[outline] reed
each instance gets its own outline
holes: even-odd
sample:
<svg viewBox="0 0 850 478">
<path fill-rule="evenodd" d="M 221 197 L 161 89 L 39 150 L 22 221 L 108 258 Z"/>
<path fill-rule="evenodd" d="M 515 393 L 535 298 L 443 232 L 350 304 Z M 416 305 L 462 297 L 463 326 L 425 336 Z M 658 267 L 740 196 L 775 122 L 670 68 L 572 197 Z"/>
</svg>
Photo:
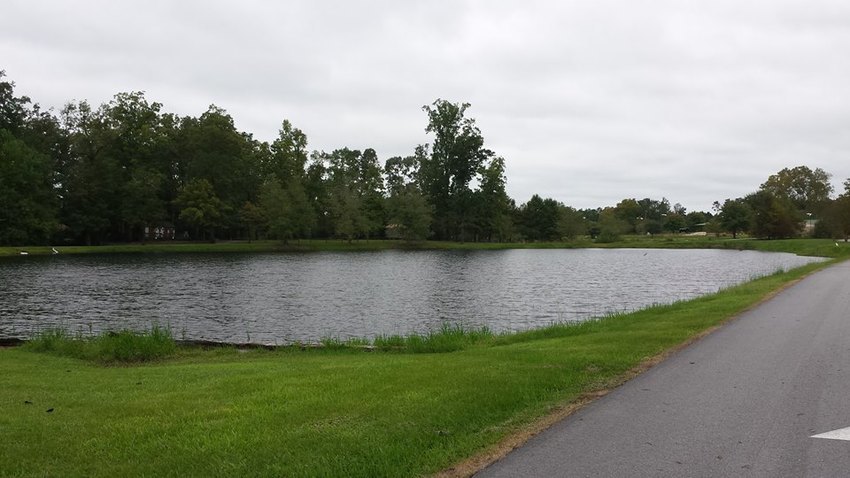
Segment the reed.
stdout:
<svg viewBox="0 0 850 478">
<path fill-rule="evenodd" d="M 164 359 L 173 355 L 178 349 L 170 329 L 154 325 L 150 330 L 142 332 L 127 330 L 108 332 L 95 336 L 85 336 L 80 333 L 72 334 L 63 329 L 48 329 L 38 332 L 24 345 L 25 349 L 36 352 L 43 352 L 107 364 L 118 363 L 137 363 Z"/>
</svg>

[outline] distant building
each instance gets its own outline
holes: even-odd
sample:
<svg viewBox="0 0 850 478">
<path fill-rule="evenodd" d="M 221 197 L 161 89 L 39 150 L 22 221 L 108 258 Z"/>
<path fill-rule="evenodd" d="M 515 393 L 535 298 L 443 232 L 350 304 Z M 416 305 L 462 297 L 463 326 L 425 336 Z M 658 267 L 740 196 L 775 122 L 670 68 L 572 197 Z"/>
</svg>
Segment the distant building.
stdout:
<svg viewBox="0 0 850 478">
<path fill-rule="evenodd" d="M 402 239 L 402 227 L 398 224 L 388 224 L 385 228 L 385 237 L 388 239 Z"/>
<path fill-rule="evenodd" d="M 707 225 L 707 223 L 699 223 L 693 225 L 690 227 L 686 227 L 680 228 L 678 232 L 684 234 L 691 233 L 704 233 L 705 228 Z M 699 235 L 705 235 L 701 234 Z"/>
<path fill-rule="evenodd" d="M 813 236 L 816 226 L 819 221 L 818 219 L 808 219 L 803 222 L 803 227 L 802 234 L 805 236 Z"/>
<path fill-rule="evenodd" d="M 146 238 L 149 240 L 175 240 L 175 229 L 173 225 L 159 224 L 161 225 L 151 226 L 145 227 L 144 233 Z"/>
</svg>

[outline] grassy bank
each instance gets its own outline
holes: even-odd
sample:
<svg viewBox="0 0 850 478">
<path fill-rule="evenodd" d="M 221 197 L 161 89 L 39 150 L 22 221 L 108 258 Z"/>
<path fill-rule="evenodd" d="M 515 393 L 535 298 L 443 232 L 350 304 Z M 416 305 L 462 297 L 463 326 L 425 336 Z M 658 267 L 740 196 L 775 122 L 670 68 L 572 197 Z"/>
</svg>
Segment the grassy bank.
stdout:
<svg viewBox="0 0 850 478">
<path fill-rule="evenodd" d="M 447 353 L 367 352 L 360 348 L 330 347 L 320 350 L 178 349 L 170 359 L 139 366 L 113 365 L 14 348 L 0 349 L 0 476 L 413 476 L 437 472 L 484 450 L 582 396 L 621 383 L 635 367 L 744 310 L 783 285 L 825 265 L 817 264 L 764 278 L 699 299 L 572 326 L 558 326 L 506 336 L 482 334 Z"/>
<path fill-rule="evenodd" d="M 795 239 L 779 240 L 733 239 L 727 237 L 670 235 L 666 236 L 624 236 L 618 241 L 610 243 L 599 243 L 587 238 L 566 242 L 489 243 L 428 241 L 412 242 L 393 240 L 361 240 L 349 242 L 342 240 L 297 240 L 285 244 L 279 241 L 235 241 L 211 243 L 191 242 L 160 242 L 144 244 L 121 244 L 97 246 L 64 246 L 0 247 L 0 256 L 20 256 L 22 252 L 32 255 L 51 255 L 54 249 L 60 254 L 133 253 L 159 253 L 290 252 L 410 250 L 493 250 L 518 249 L 621 248 L 707 248 L 768 251 L 775 252 L 791 252 L 801 255 L 831 257 L 850 257 L 850 244 L 826 239 Z"/>
</svg>

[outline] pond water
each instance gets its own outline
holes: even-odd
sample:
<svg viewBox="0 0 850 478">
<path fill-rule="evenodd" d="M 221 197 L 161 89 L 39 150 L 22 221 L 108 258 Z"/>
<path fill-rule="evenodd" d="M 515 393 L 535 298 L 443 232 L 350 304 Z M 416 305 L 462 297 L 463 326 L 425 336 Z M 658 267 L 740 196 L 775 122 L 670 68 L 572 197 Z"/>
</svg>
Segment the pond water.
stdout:
<svg viewBox="0 0 850 478">
<path fill-rule="evenodd" d="M 760 276 L 820 260 L 788 254 L 714 250 L 688 250 L 589 249 L 576 250 L 433 251 L 390 251 L 355 253 L 96 255 L 21 257 L 0 259 L 0 338 L 24 338 L 41 329 L 60 326 L 73 332 L 93 333 L 127 328 L 143 330 L 154 324 L 169 326 L 177 338 L 274 344 L 318 340 L 323 337 L 347 338 L 429 331 L 447 323 L 475 327 L 487 325 L 493 331 L 515 331 L 561 322 L 576 321 L 700 296 Z"/>
</svg>

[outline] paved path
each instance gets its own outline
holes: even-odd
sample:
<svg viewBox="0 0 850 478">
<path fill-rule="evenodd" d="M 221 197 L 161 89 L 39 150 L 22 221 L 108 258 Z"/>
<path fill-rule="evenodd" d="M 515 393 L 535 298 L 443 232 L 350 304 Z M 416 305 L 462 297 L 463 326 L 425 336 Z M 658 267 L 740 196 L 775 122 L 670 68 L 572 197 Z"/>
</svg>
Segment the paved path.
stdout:
<svg viewBox="0 0 850 478">
<path fill-rule="evenodd" d="M 477 475 L 481 477 L 575 477 L 592 476 L 617 477 L 835 477 L 850 476 L 850 441 L 811 437 L 815 435 L 850 426 L 850 261 L 817 273 L 794 286 L 531 440 L 525 445 Z M 844 438 L 850 440 L 850 431 L 844 431 Z"/>
</svg>

